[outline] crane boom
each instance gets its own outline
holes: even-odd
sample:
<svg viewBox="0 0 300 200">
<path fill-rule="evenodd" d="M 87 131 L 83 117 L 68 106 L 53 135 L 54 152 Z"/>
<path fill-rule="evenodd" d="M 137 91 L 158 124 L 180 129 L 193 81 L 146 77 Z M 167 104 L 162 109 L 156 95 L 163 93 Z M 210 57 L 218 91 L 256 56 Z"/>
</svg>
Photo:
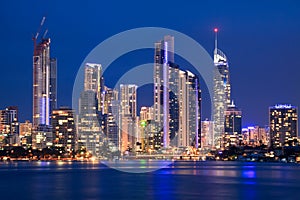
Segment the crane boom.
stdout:
<svg viewBox="0 0 300 200">
<path fill-rule="evenodd" d="M 48 32 L 48 29 L 46 29 L 44 33 L 42 38 L 45 38 Z"/>
<path fill-rule="evenodd" d="M 34 38 L 36 41 L 38 37 L 44 23 L 46 19 L 45 15 L 42 19 L 39 27 Z"/>
</svg>

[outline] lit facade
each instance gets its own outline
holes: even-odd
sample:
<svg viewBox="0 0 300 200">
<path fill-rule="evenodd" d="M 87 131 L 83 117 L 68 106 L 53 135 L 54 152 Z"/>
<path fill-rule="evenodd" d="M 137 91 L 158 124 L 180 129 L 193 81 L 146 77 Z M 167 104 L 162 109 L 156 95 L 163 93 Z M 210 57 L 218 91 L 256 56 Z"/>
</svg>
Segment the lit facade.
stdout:
<svg viewBox="0 0 300 200">
<path fill-rule="evenodd" d="M 121 145 L 121 152 L 125 152 L 128 148 L 135 148 L 138 136 L 137 117 L 137 85 L 131 84 L 126 85 L 122 84 L 120 86 L 120 109 L 119 113 L 120 117 L 120 123 Z"/>
<path fill-rule="evenodd" d="M 99 144 L 100 140 L 101 128 L 98 119 L 98 102 L 95 91 L 88 90 L 86 91 L 82 91 L 80 96 L 79 103 L 78 127 L 79 147 L 84 146 L 88 151 L 94 155 L 98 155 L 100 150 L 100 146 Z"/>
<path fill-rule="evenodd" d="M 107 145 L 110 147 L 106 149 L 110 151 L 108 152 L 115 152 L 120 150 L 121 148 L 121 142 L 119 124 L 119 108 L 120 110 L 119 94 L 118 90 L 109 88 L 104 86 L 104 89 L 102 93 L 101 112 L 101 120 L 100 118 L 101 125 L 101 130 L 104 134 L 104 138 L 101 142 L 101 145 Z"/>
<path fill-rule="evenodd" d="M 141 106 L 140 115 L 140 121 L 144 121 L 145 119 L 145 121 L 149 120 L 153 120 L 154 119 L 153 114 L 154 110 L 153 107 L 147 107 L 143 106 L 142 108 Z"/>
<path fill-rule="evenodd" d="M 19 128 L 18 115 L 18 111 L 17 107 L 11 106 L 3 110 L 0 110 L 0 144 L 2 147 L 6 145 L 18 145 L 19 143 Z"/>
<path fill-rule="evenodd" d="M 155 43 L 154 70 L 154 120 L 159 128 L 162 136 L 162 147 L 164 148 L 185 146 L 193 146 L 197 148 L 200 147 L 201 141 L 201 93 L 199 79 L 196 75 L 188 71 L 182 71 L 177 64 L 174 63 L 174 37 L 170 36 L 165 36 L 163 40 Z"/>
<path fill-rule="evenodd" d="M 91 63 L 87 63 L 85 64 L 84 81 L 84 91 L 88 91 L 89 90 L 95 92 L 98 102 L 97 108 L 100 110 L 101 110 L 102 93 L 101 93 L 103 89 L 102 87 L 103 85 L 102 68 L 101 64 Z"/>
<path fill-rule="evenodd" d="M 176 104 L 176 100 L 174 98 L 173 102 L 170 102 L 170 96 L 169 98 L 171 88 L 169 82 L 171 77 L 177 77 L 169 73 L 175 73 L 175 69 L 170 69 L 170 64 L 174 64 L 174 37 L 170 36 L 165 36 L 164 39 L 156 43 L 155 44 L 154 67 L 154 119 L 161 128 L 163 140 L 162 147 L 166 148 L 169 147 L 171 134 L 170 127 L 170 103 Z M 172 124 L 174 130 L 176 124 Z M 175 95 L 173 90 L 173 96 L 177 96 Z"/>
<path fill-rule="evenodd" d="M 212 149 L 213 139 L 214 135 L 213 134 L 213 121 L 206 120 L 201 122 L 201 148 L 204 149 Z"/>
<path fill-rule="evenodd" d="M 157 122 L 153 120 L 144 120 L 146 121 L 141 121 L 140 124 L 142 138 L 144 138 L 141 143 L 141 149 L 146 151 L 146 152 L 150 153 L 154 150 L 158 150 L 161 149 L 161 145 L 163 141 L 162 133 L 160 130 L 160 128 Z"/>
<path fill-rule="evenodd" d="M 287 146 L 291 146 L 295 145 L 296 142 L 298 137 L 298 120 L 297 107 L 290 105 L 284 105 L 278 104 L 280 105 L 276 105 L 269 108 L 269 113 L 270 135 L 270 144 L 272 148 Z"/>
<path fill-rule="evenodd" d="M 75 125 L 74 112 L 73 110 L 68 108 L 62 107 L 62 108 L 54 110 L 53 111 L 52 116 L 53 140 L 54 138 L 53 144 L 54 146 L 59 147 L 64 147 L 67 152 L 75 152 L 76 138 L 76 130 Z"/>
<path fill-rule="evenodd" d="M 201 145 L 201 93 L 199 81 L 198 77 L 189 71 L 185 71 L 179 70 L 179 88 L 178 92 L 179 112 L 178 119 L 179 117 L 178 134 L 177 141 L 177 146 L 182 147 L 195 146 L 193 147 L 199 148 Z"/>
<path fill-rule="evenodd" d="M 36 127 L 39 125 L 50 125 L 51 115 L 51 110 L 55 109 L 57 100 L 56 93 L 57 95 L 56 88 L 56 72 L 57 70 L 56 59 L 50 59 L 50 38 L 44 39 L 37 45 L 34 39 L 33 67 L 33 126 Z"/>
<path fill-rule="evenodd" d="M 222 140 L 222 135 L 224 132 L 225 112 L 227 108 L 230 104 L 231 88 L 230 82 L 229 67 L 227 58 L 222 51 L 218 49 L 217 44 L 217 36 L 215 40 L 214 59 L 214 83 L 213 90 L 214 88 L 213 95 L 213 110 L 214 132 L 214 137 L 213 146 L 220 149 Z M 217 29 L 215 29 L 216 35 L 217 33 Z"/>
<path fill-rule="evenodd" d="M 50 61 L 50 83 L 49 87 L 50 105 L 50 114 L 52 114 L 52 111 L 56 109 L 57 107 L 57 59 L 55 58 L 51 58 Z M 51 125 L 51 122 L 50 123 Z"/>
<path fill-rule="evenodd" d="M 262 145 L 269 146 L 270 144 L 269 127 L 249 126 L 247 127 L 242 129 L 242 143 L 241 145 L 253 146 L 253 147 Z"/>
<path fill-rule="evenodd" d="M 26 148 L 27 148 L 31 147 L 32 141 L 32 123 L 28 120 L 26 120 L 25 123 L 20 123 L 19 133 L 20 141 L 20 145 Z"/>
<path fill-rule="evenodd" d="M 32 148 L 35 149 L 41 150 L 44 148 L 49 148 L 53 146 L 53 136 L 52 129 L 50 126 L 44 125 L 38 125 L 37 128 L 36 126 L 32 132 Z"/>
<path fill-rule="evenodd" d="M 138 128 L 138 136 L 137 140 L 140 145 L 140 149 L 137 150 L 144 151 L 150 151 L 154 149 L 153 141 L 154 139 L 154 134 L 151 134 L 148 126 L 150 126 L 151 122 L 154 123 L 153 119 L 154 119 L 153 115 L 153 111 L 154 111 L 153 107 L 141 107 L 140 114 L 137 126 Z M 160 141 L 159 146 L 161 143 Z"/>
<path fill-rule="evenodd" d="M 119 113 L 118 115 L 120 108 L 120 103 L 117 96 L 113 95 L 113 96 L 117 98 L 113 99 L 111 99 L 111 103 L 109 104 L 108 109 L 106 130 L 106 138 L 108 138 L 109 151 L 112 152 L 114 152 L 121 151 L 121 147 L 122 143 L 121 139 L 120 124 Z M 112 90 L 117 94 L 118 93 L 116 90 Z"/>
<path fill-rule="evenodd" d="M 84 147 L 93 155 L 97 157 L 101 154 L 101 145 L 103 144 L 103 140 L 105 140 L 103 129 L 106 124 L 103 120 L 108 118 L 105 116 L 103 116 L 102 103 L 104 98 L 103 85 L 102 68 L 101 64 L 93 63 L 86 63 L 84 69 L 84 86 L 80 96 L 79 103 L 79 110 L 77 122 L 78 138 L 78 148 Z"/>
<path fill-rule="evenodd" d="M 222 147 L 239 146 L 241 146 L 240 145 L 242 141 L 242 111 L 238 108 L 232 103 L 232 104 L 228 106 L 227 110 L 225 112 L 225 120 L 224 124 L 225 128 L 222 142 L 223 142 Z"/>
</svg>

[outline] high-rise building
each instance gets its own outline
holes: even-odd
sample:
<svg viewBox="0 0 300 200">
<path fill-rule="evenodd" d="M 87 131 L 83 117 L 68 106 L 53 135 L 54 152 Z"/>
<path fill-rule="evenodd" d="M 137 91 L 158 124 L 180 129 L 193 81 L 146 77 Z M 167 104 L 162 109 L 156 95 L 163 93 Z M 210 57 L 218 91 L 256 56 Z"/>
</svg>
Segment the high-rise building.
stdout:
<svg viewBox="0 0 300 200">
<path fill-rule="evenodd" d="M 224 125 L 225 127 L 225 131 L 223 135 L 222 134 L 223 138 L 222 143 L 223 141 L 222 147 L 237 146 L 238 146 L 241 144 L 242 140 L 242 111 L 234 105 L 233 101 L 232 104 L 228 106 L 225 112 L 225 121 Z"/>
<path fill-rule="evenodd" d="M 231 98 L 230 100 L 231 90 L 228 60 L 224 53 L 218 48 L 217 43 L 217 35 L 218 29 L 214 29 L 216 35 L 215 39 L 214 60 L 214 77 L 213 106 L 213 110 L 214 132 L 214 138 L 213 145 L 216 149 L 221 147 L 222 135 L 224 133 L 224 129 L 225 111 L 230 104 Z"/>
<path fill-rule="evenodd" d="M 53 110 L 52 117 L 52 126 L 54 141 L 53 140 L 53 145 L 57 147 L 64 147 L 67 152 L 75 152 L 76 136 L 76 132 L 74 115 L 74 111 L 71 109 L 67 107 L 61 107 L 61 108 Z"/>
<path fill-rule="evenodd" d="M 52 111 L 56 109 L 57 107 L 57 59 L 55 58 L 51 58 L 50 61 L 50 83 L 49 87 L 50 87 L 49 91 L 50 95 L 50 114 L 52 114 Z"/>
<path fill-rule="evenodd" d="M 102 101 L 101 106 L 102 114 L 108 114 L 109 112 L 109 108 L 112 104 L 112 101 L 115 101 L 119 99 L 118 97 L 118 93 L 119 94 L 117 90 L 115 89 L 108 88 L 104 86 L 104 89 L 102 93 Z"/>
<path fill-rule="evenodd" d="M 114 99 L 111 99 L 111 102 L 108 107 L 107 119 L 106 126 L 106 132 L 105 132 L 109 147 L 109 151 L 112 152 L 122 151 L 121 150 L 122 141 L 120 130 L 120 121 L 118 113 L 120 109 L 120 103 L 118 99 L 118 98 Z M 112 90 L 114 93 L 118 93 L 116 90 Z M 117 97 L 118 96 L 113 95 L 113 97 Z"/>
<path fill-rule="evenodd" d="M 124 116 L 128 116 L 127 115 L 134 119 L 137 117 L 137 85 L 131 84 L 121 84 L 120 87 L 120 101 L 121 105 L 120 109 L 120 114 Z"/>
<path fill-rule="evenodd" d="M 155 126 L 153 113 L 154 111 L 153 107 L 147 107 L 143 106 L 140 110 L 140 114 L 137 126 L 138 128 L 138 136 L 137 140 L 140 145 L 140 150 L 148 152 L 154 149 L 154 135 L 155 135 L 153 131 L 154 131 Z M 159 141 L 161 141 L 161 137 L 159 137 Z M 161 142 L 159 142 L 159 147 L 161 144 Z"/>
<path fill-rule="evenodd" d="M 33 124 L 34 128 L 40 125 L 50 125 L 51 115 L 51 110 L 55 108 L 57 100 L 56 93 L 57 95 L 56 89 L 57 85 L 56 84 L 56 74 L 57 68 L 56 63 L 56 59 L 50 59 L 50 38 L 42 38 L 40 43 L 36 44 L 37 40 L 35 36 L 34 41 L 33 64 Z"/>
<path fill-rule="evenodd" d="M 297 107 L 291 105 L 283 104 L 279 104 L 268 108 L 270 109 L 269 110 L 269 114 L 270 132 L 270 144 L 272 148 L 287 146 L 291 146 L 295 145 L 298 135 L 298 120 Z"/>
<path fill-rule="evenodd" d="M 136 124 L 137 116 L 137 85 L 131 84 L 126 84 L 128 85 L 121 84 L 120 87 L 120 120 L 121 142 L 121 152 L 125 152 L 128 148 L 135 148 L 135 146 L 137 141 L 138 133 Z"/>
<path fill-rule="evenodd" d="M 209 121 L 207 118 L 206 120 L 201 122 L 201 148 L 204 149 L 212 149 L 213 137 L 213 121 Z"/>
<path fill-rule="evenodd" d="M 201 105 L 201 93 L 199 79 L 196 75 L 188 71 L 181 71 L 178 65 L 174 63 L 174 37 L 170 36 L 165 36 L 163 40 L 155 43 L 154 72 L 154 120 L 157 127 L 150 130 L 155 130 L 159 127 L 160 134 L 154 134 L 162 136 L 162 147 L 167 148 L 181 146 L 193 146 L 197 148 L 200 147 L 201 123 L 200 117 Z"/>
<path fill-rule="evenodd" d="M 83 146 L 91 153 L 97 157 L 101 154 L 100 146 L 103 141 L 104 137 L 104 133 L 102 129 L 102 120 L 106 118 L 102 115 L 101 111 L 102 105 L 101 106 L 102 98 L 102 84 L 103 80 L 102 73 L 102 68 L 100 64 L 92 63 L 86 63 L 84 70 L 84 89 L 81 93 L 79 101 L 79 113 L 77 121 L 78 138 L 79 149 Z"/>
<path fill-rule="evenodd" d="M 156 43 L 155 44 L 154 67 L 154 119 L 158 124 L 161 128 L 163 139 L 162 147 L 167 148 L 170 144 L 171 134 L 173 137 L 175 132 L 171 133 L 170 126 L 170 122 L 173 122 L 171 129 L 174 131 L 177 127 L 174 121 L 170 120 L 170 104 L 176 105 L 176 91 L 169 91 L 173 89 L 170 85 L 170 78 L 173 83 L 176 78 L 175 74 L 177 70 L 174 68 L 170 69 L 170 65 L 174 65 L 174 37 L 170 36 L 165 36 L 164 39 Z M 176 109 L 172 109 L 173 115 L 176 115 Z M 170 99 L 170 93 L 173 94 Z"/>
<path fill-rule="evenodd" d="M 86 91 L 90 90 L 96 93 L 96 95 L 98 102 L 98 106 L 97 106 L 100 111 L 101 107 L 101 99 L 102 93 L 103 88 L 101 88 L 103 80 L 102 73 L 102 68 L 101 64 L 91 63 L 86 63 L 85 66 L 85 71 L 84 87 L 84 91 Z"/>
<path fill-rule="evenodd" d="M 179 121 L 178 129 L 177 146 L 184 147 L 193 146 L 197 148 L 200 147 L 201 143 L 201 93 L 199 79 L 198 77 L 189 71 L 185 71 L 179 70 L 179 84 L 178 95 L 179 113 L 178 117 Z"/>
<path fill-rule="evenodd" d="M 119 115 L 120 107 L 119 97 L 119 93 L 116 89 L 112 89 L 104 86 L 104 90 L 102 92 L 102 100 L 101 107 L 102 112 L 101 117 L 100 123 L 101 121 L 101 129 L 104 134 L 105 138 L 102 144 L 103 145 L 109 146 L 109 149 L 104 149 L 102 150 L 107 150 L 110 152 L 116 152 L 120 150 L 121 150 L 121 142 L 119 125 L 120 125 Z"/>
<path fill-rule="evenodd" d="M 142 140 L 140 141 L 141 143 L 141 148 L 142 150 L 147 152 L 150 153 L 154 150 L 158 150 L 161 149 L 162 139 L 162 133 L 160 130 L 157 122 L 153 120 L 141 120 L 140 123 L 140 133 Z"/>
<path fill-rule="evenodd" d="M 79 103 L 79 112 L 77 124 L 78 124 L 78 129 L 79 147 L 84 146 L 88 151 L 94 155 L 99 155 L 99 145 L 101 133 L 101 126 L 98 119 L 99 119 L 98 110 L 98 102 L 95 91 L 90 90 L 86 90 L 88 91 L 82 91 L 80 96 Z"/>
<path fill-rule="evenodd" d="M 19 131 L 18 112 L 18 108 L 14 106 L 10 106 L 3 110 L 0 110 L 0 144 L 1 146 L 8 145 L 18 145 L 19 143 Z"/>
</svg>

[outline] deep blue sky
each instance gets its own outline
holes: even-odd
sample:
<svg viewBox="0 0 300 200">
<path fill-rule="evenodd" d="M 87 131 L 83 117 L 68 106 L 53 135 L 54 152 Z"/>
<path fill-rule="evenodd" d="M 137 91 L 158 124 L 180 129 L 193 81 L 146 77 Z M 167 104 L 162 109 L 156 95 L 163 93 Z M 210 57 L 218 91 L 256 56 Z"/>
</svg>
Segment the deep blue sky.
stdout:
<svg viewBox="0 0 300 200">
<path fill-rule="evenodd" d="M 45 25 L 49 30 L 48 35 L 52 38 L 51 55 L 58 58 L 58 104 L 71 106 L 71 97 L 73 84 L 77 71 L 86 55 L 100 42 L 113 35 L 125 30 L 139 27 L 152 26 L 169 28 L 185 33 L 199 42 L 209 53 L 213 53 L 214 37 L 212 30 L 214 26 L 219 27 L 219 46 L 226 54 L 229 60 L 232 86 L 232 95 L 236 103 L 243 111 L 243 125 L 255 124 L 264 125 L 268 123 L 268 106 L 278 103 L 290 103 L 300 107 L 300 94 L 299 90 L 300 82 L 299 74 L 300 70 L 299 58 L 300 50 L 300 5 L 299 1 L 240 1 L 144 1 L 90 1 L 79 3 L 72 1 L 29 1 L 7 1 L 0 2 L 0 23 L 1 27 L 0 36 L 1 73 L 0 84 L 0 110 L 10 105 L 18 105 L 21 121 L 31 119 L 32 95 L 32 56 L 33 46 L 31 38 L 36 31 L 43 15 L 48 16 Z M 142 59 L 138 55 L 136 59 Z M 109 79 L 114 77 L 105 77 Z"/>
</svg>

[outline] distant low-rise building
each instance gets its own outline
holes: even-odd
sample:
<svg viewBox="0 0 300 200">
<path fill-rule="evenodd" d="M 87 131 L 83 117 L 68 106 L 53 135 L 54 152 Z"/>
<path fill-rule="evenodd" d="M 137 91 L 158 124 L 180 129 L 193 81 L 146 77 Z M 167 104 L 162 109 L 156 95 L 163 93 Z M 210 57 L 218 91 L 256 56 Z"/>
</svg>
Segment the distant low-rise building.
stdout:
<svg viewBox="0 0 300 200">
<path fill-rule="evenodd" d="M 24 123 L 20 123 L 19 135 L 20 139 L 20 145 L 26 148 L 30 148 L 32 144 L 32 127 L 33 127 L 31 122 L 28 120 L 27 119 Z"/>
<path fill-rule="evenodd" d="M 270 142 L 269 130 L 268 126 L 264 127 L 254 126 L 249 126 L 247 127 L 242 129 L 242 141 L 241 145 L 246 146 L 254 146 L 252 147 L 259 146 L 263 146 L 261 145 L 269 146 Z"/>
</svg>

